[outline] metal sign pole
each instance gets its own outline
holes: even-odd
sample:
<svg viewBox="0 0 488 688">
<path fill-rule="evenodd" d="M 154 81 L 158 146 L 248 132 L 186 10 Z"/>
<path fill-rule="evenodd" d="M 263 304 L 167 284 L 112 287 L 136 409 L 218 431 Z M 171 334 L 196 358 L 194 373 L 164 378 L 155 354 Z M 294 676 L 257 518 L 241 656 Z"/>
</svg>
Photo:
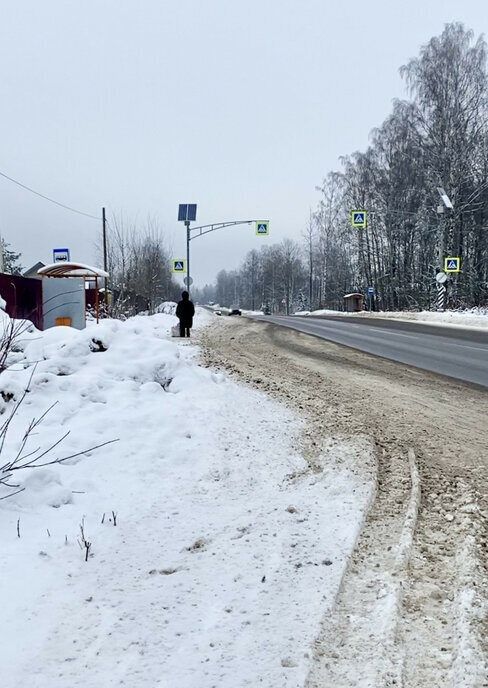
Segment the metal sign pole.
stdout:
<svg viewBox="0 0 488 688">
<path fill-rule="evenodd" d="M 453 211 L 453 205 L 448 195 L 442 187 L 436 187 L 442 202 L 442 205 L 437 206 L 437 212 L 439 219 L 439 271 L 436 276 L 437 284 L 437 298 L 436 302 L 437 310 L 441 311 L 445 310 L 447 290 L 445 283 L 447 276 L 443 277 L 442 267 L 444 263 L 445 237 L 445 228 L 444 215 L 445 209 Z"/>
<path fill-rule="evenodd" d="M 179 204 L 178 211 L 178 221 L 181 221 L 185 224 L 187 232 L 187 250 L 186 283 L 188 294 L 190 291 L 190 284 L 191 280 L 190 273 L 190 222 L 196 220 L 196 216 L 197 204 Z"/>
<path fill-rule="evenodd" d="M 187 290 L 190 294 L 190 222 L 187 220 L 185 223 L 187 230 Z"/>
</svg>

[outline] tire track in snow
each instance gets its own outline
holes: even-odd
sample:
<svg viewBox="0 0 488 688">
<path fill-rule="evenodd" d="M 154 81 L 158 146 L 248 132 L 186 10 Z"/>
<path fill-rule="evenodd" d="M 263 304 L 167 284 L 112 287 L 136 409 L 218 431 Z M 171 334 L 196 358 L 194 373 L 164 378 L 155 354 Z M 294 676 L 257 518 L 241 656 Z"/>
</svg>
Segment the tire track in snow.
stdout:
<svg viewBox="0 0 488 688">
<path fill-rule="evenodd" d="M 332 615 L 323 618 L 321 631 L 315 645 L 314 660 L 305 688 L 320 688 L 333 685 L 338 687 L 361 686 L 374 688 L 391 685 L 401 686 L 401 666 L 396 645 L 396 635 L 409 559 L 420 501 L 420 479 L 416 466 L 414 452 L 410 448 L 407 461 L 404 457 L 379 456 L 379 477 L 377 498 L 372 506 L 349 569 L 344 578 Z M 409 473 L 409 490 L 404 488 Z"/>
<path fill-rule="evenodd" d="M 479 522 L 472 517 L 478 510 L 476 496 L 469 491 L 463 480 L 446 474 L 432 473 L 424 469 L 425 497 L 422 504 L 417 532 L 414 538 L 408 578 L 399 626 L 397 643 L 402 652 L 402 665 L 401 684 L 405 688 L 424 686 L 435 688 L 480 688 L 487 685 L 488 667 L 480 639 L 479 625 L 486 610 L 486 601 L 477 556 L 477 541 L 480 535 Z"/>
<path fill-rule="evenodd" d="M 301 410 L 316 430 L 310 432 L 309 445 L 326 434 L 348 436 L 366 434 L 376 443 L 378 467 L 377 494 L 337 598 L 335 610 L 324 618 L 306 688 L 402 686 L 406 688 L 479 688 L 487 686 L 487 529 L 486 486 L 487 473 L 485 420 L 488 409 L 488 395 L 466 385 L 334 345 L 315 338 L 276 327 L 244 321 L 240 323 L 219 323 L 203 336 L 207 363 L 224 367 L 242 380 Z"/>
</svg>

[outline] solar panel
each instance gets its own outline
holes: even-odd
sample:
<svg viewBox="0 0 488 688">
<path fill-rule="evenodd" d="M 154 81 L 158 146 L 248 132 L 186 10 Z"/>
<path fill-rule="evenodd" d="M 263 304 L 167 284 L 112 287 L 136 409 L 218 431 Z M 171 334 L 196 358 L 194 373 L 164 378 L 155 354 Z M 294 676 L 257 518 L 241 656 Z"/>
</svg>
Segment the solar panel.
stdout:
<svg viewBox="0 0 488 688">
<path fill-rule="evenodd" d="M 180 204 L 178 211 L 178 221 L 182 221 L 186 222 L 195 221 L 196 219 L 196 212 L 197 204 Z"/>
</svg>

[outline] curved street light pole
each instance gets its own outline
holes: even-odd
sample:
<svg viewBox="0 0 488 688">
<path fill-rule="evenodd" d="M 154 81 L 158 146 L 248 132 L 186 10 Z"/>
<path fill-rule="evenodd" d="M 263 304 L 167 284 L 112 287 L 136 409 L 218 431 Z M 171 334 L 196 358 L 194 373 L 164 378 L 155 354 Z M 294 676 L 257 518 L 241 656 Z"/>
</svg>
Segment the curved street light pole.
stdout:
<svg viewBox="0 0 488 688">
<path fill-rule="evenodd" d="M 189 291 L 191 277 L 190 276 L 190 241 L 211 232 L 222 228 L 244 224 L 261 223 L 267 226 L 269 221 L 250 219 L 248 220 L 232 221 L 209 224 L 190 228 L 190 221 L 184 221 L 187 228 L 187 287 Z M 199 232 L 192 237 L 191 232 Z"/>
</svg>

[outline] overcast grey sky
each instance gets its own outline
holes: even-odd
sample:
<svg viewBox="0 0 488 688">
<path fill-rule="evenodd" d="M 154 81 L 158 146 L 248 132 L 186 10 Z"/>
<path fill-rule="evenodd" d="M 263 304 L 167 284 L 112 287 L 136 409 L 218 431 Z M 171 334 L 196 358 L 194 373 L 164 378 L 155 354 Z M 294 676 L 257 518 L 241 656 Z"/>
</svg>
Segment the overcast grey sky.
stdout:
<svg viewBox="0 0 488 688">
<path fill-rule="evenodd" d="M 0 171 L 65 204 L 99 217 L 103 205 L 109 212 L 143 222 L 149 214 L 159 220 L 176 258 L 185 257 L 185 228 L 176 221 L 178 203 L 198 203 L 197 224 L 253 218 L 270 220 L 270 237 L 257 237 L 248 225 L 220 230 L 192 241 L 192 274 L 198 286 L 213 281 L 219 269 L 235 269 L 249 250 L 290 237 L 298 240 L 319 197 L 315 188 L 329 171 L 340 168 L 338 157 L 367 147 L 369 132 L 389 115 L 393 98 L 407 95 L 398 70 L 433 36 L 441 33 L 446 22 L 461 21 L 477 35 L 488 32 L 487 0 L 379 0 L 338 2 L 329 0 L 115 0 L 0 0 L 1 122 Z M 52 205 L 0 177 L 0 233 L 21 255 L 25 268 L 38 261 L 51 262 L 53 248 L 70 248 L 72 259 L 95 264 L 94 243 L 101 234 L 101 223 Z"/>
</svg>

